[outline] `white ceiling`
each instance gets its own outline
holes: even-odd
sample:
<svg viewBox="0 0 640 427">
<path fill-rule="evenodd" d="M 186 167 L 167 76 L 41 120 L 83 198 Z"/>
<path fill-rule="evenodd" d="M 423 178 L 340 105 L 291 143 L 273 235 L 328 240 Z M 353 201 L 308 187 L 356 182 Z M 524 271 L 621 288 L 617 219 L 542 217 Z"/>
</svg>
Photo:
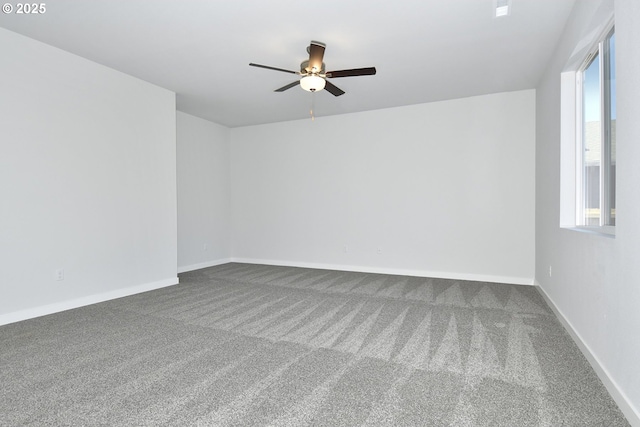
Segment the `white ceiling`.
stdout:
<svg viewBox="0 0 640 427">
<path fill-rule="evenodd" d="M 178 110 L 232 127 L 307 118 L 314 97 L 316 117 L 436 101 L 490 93 L 535 88 L 562 32 L 575 0 L 512 0 L 511 16 L 500 18 L 493 17 L 495 0 L 412 0 L 392 1 L 358 0 L 289 1 L 281 0 L 152 0 L 48 0 L 43 15 L 0 14 L 0 26 L 73 53 L 176 92 Z M 376 66 L 378 75 L 332 79 L 333 83 L 347 92 L 337 98 L 325 91 L 313 95 L 296 87 L 280 94 L 272 91 L 295 80 L 296 75 L 247 66 L 251 62 L 294 70 L 307 58 L 306 47 L 311 39 L 327 43 L 324 59 L 328 70 Z"/>
</svg>

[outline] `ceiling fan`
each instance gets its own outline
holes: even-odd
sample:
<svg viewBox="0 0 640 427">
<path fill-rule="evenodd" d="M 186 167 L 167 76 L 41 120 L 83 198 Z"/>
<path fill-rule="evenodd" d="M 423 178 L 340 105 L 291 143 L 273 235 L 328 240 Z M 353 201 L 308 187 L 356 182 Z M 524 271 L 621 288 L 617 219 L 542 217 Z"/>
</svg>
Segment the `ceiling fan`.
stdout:
<svg viewBox="0 0 640 427">
<path fill-rule="evenodd" d="M 295 71 L 252 63 L 248 64 L 251 66 L 300 75 L 301 79 L 275 90 L 275 92 L 282 92 L 298 85 L 299 85 L 305 90 L 312 92 L 316 92 L 325 89 L 335 96 L 339 96 L 345 93 L 345 92 L 330 82 L 325 79 L 330 78 L 346 77 L 368 75 L 375 75 L 376 71 L 375 67 L 360 68 L 326 72 L 323 58 L 326 46 L 325 44 L 317 41 L 311 41 L 307 49 L 309 55 L 309 59 L 304 61 L 300 64 L 300 71 Z"/>
</svg>

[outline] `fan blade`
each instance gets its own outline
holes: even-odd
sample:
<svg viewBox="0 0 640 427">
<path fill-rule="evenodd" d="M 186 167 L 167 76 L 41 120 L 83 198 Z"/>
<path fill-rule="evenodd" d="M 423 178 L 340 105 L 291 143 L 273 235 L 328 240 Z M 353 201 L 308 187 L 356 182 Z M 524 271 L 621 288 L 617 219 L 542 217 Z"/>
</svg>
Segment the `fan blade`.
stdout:
<svg viewBox="0 0 640 427">
<path fill-rule="evenodd" d="M 330 82 L 325 80 L 325 88 L 323 88 L 332 94 L 337 97 L 338 96 L 343 95 L 345 92 Z"/>
<path fill-rule="evenodd" d="M 291 88 L 295 86 L 299 85 L 300 81 L 298 80 L 280 88 L 275 90 L 275 92 L 282 92 Z"/>
<path fill-rule="evenodd" d="M 325 49 L 325 45 L 319 42 L 311 41 L 309 48 L 309 58 L 308 71 L 317 73 L 321 72 L 322 68 L 323 58 Z"/>
<path fill-rule="evenodd" d="M 278 68 L 264 65 L 252 63 L 248 64 L 251 66 L 268 69 L 278 71 L 290 73 L 294 74 L 298 74 L 299 73 L 295 71 Z"/>
<path fill-rule="evenodd" d="M 332 71 L 326 73 L 326 78 L 348 77 L 353 76 L 372 75 L 376 75 L 376 67 L 368 67 L 366 68 L 350 69 L 346 70 Z"/>
</svg>

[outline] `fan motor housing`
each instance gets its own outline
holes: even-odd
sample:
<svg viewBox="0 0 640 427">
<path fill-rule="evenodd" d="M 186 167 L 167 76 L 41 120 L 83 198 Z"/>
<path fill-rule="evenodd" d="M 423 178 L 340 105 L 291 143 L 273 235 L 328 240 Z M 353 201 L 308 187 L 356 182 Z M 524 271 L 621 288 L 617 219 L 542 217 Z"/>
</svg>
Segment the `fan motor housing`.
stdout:
<svg viewBox="0 0 640 427">
<path fill-rule="evenodd" d="M 308 69 L 309 65 L 309 60 L 304 60 L 300 65 L 300 72 L 303 74 L 311 73 L 311 69 Z M 319 74 L 325 74 L 325 64 L 324 61 L 322 64 L 322 68 L 315 73 Z"/>
</svg>

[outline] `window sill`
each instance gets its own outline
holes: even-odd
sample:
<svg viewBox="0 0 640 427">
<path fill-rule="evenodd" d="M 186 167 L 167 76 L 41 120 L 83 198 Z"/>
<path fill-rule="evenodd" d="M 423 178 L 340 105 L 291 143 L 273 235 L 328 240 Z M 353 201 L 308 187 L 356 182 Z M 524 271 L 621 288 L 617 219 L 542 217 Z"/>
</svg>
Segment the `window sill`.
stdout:
<svg viewBox="0 0 640 427">
<path fill-rule="evenodd" d="M 615 238 L 615 227 L 613 226 L 592 227 L 586 226 L 572 226 L 568 227 L 561 227 L 568 230 L 580 232 L 588 234 L 592 234 L 610 238 Z"/>
</svg>

